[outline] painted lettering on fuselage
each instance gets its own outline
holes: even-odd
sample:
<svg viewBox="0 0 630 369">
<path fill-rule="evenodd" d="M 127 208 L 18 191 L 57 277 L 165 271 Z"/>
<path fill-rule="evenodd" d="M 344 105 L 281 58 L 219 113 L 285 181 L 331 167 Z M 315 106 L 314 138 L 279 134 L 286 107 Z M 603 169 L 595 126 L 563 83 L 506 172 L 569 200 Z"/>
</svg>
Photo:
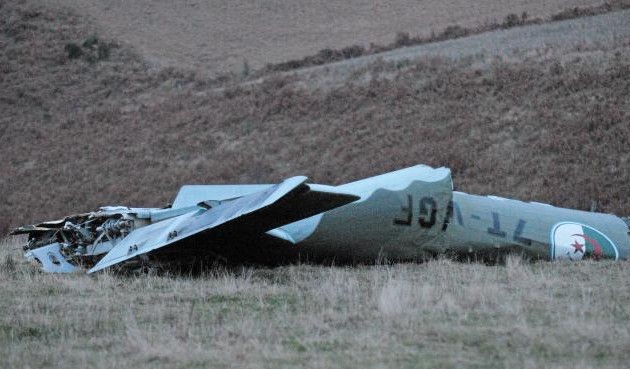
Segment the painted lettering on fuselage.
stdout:
<svg viewBox="0 0 630 369">
<path fill-rule="evenodd" d="M 417 218 L 417 224 L 422 228 L 431 228 L 435 225 L 437 218 L 437 205 L 435 200 L 431 197 L 426 196 L 419 199 L 418 208 L 419 210 Z M 413 196 L 410 194 L 406 194 L 406 201 L 401 203 L 401 210 L 403 215 L 394 219 L 392 224 L 402 226 L 412 226 L 414 217 L 413 204 Z"/>
<path fill-rule="evenodd" d="M 504 239 L 508 238 L 507 232 L 502 227 L 501 216 L 499 212 L 490 210 L 490 216 L 491 222 L 486 229 L 487 234 L 495 237 Z M 523 236 L 527 224 L 527 220 L 519 218 L 512 234 L 511 240 L 516 243 L 529 246 L 532 244 L 532 240 Z M 460 207 L 457 202 L 452 202 L 453 212 L 453 216 L 452 216 L 459 226 L 464 227 L 464 218 Z M 470 218 L 476 220 L 482 220 L 482 217 L 477 214 L 470 214 Z"/>
</svg>

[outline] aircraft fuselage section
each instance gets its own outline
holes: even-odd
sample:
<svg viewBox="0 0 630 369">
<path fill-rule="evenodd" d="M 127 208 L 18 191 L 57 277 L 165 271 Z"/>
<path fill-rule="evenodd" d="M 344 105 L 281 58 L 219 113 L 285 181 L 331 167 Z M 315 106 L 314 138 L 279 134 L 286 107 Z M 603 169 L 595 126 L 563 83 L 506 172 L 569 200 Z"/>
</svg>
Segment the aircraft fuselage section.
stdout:
<svg viewBox="0 0 630 369">
<path fill-rule="evenodd" d="M 401 260 L 412 260 L 425 259 L 440 251 L 444 242 L 444 234 L 443 227 L 448 220 L 452 189 L 450 175 L 435 182 L 413 181 L 404 188 L 394 190 L 379 188 L 362 200 L 327 212 L 322 216 L 312 234 L 296 245 L 304 254 L 315 259 L 333 259 L 337 261 L 368 262 L 378 259 Z M 354 193 L 346 189 L 342 189 L 349 193 Z"/>
<path fill-rule="evenodd" d="M 169 208 L 133 208 L 121 206 L 104 207 L 95 212 L 75 214 L 61 219 L 16 228 L 12 234 L 28 234 L 25 257 L 39 263 L 46 272 L 69 272 L 83 266 L 91 266 L 90 273 L 117 265 L 139 266 L 150 265 L 205 265 L 216 262 L 263 264 L 275 265 L 299 261 L 347 263 L 385 261 L 418 261 L 441 254 L 453 254 L 463 258 L 490 259 L 514 252 L 544 260 L 630 259 L 630 240 L 627 221 L 613 215 L 560 208 L 533 202 L 529 203 L 492 196 L 477 196 L 453 191 L 450 169 L 419 165 L 337 186 L 306 183 L 306 177 L 293 177 L 274 185 L 216 185 L 184 186 Z"/>
<path fill-rule="evenodd" d="M 445 236 L 446 249 L 460 254 L 499 251 L 504 250 L 522 252 L 532 257 L 551 260 L 578 260 L 591 257 L 595 258 L 626 259 L 630 254 L 630 241 L 627 224 L 620 218 L 612 215 L 561 208 L 539 203 L 530 203 L 490 196 L 477 196 L 453 191 L 453 214 Z"/>
</svg>

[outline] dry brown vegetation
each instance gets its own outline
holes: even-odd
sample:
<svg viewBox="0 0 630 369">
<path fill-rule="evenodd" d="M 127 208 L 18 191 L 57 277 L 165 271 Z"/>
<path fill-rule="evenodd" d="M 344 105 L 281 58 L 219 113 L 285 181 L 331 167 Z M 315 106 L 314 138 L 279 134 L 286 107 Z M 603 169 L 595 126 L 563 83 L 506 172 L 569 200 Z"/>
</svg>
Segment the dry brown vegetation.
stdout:
<svg viewBox="0 0 630 369">
<path fill-rule="evenodd" d="M 386 44 L 392 41 L 398 32 L 408 32 L 412 35 L 424 37 L 453 25 L 470 28 L 502 20 L 510 13 L 521 15 L 524 11 L 532 18 L 544 18 L 563 10 L 601 5 L 603 0 L 448 0 L 436 1 L 400 0 L 330 0 L 325 2 L 306 0 L 268 0 L 263 2 L 244 0 L 221 1 L 217 0 L 188 0 L 184 2 L 141 0 L 122 3 L 118 0 L 29 0 L 49 4 L 56 7 L 70 7 L 84 17 L 88 17 L 105 36 L 126 41 L 142 52 L 143 57 L 154 65 L 200 69 L 207 73 L 240 72 L 246 63 L 257 69 L 269 63 L 277 63 L 314 54 L 323 49 L 337 49 L 356 44 L 366 47 L 371 43 Z"/>
<path fill-rule="evenodd" d="M 538 57 L 525 55 L 520 62 L 496 60 L 488 66 L 473 67 L 470 60 L 427 58 L 401 63 L 376 62 L 334 88 L 309 88 L 297 83 L 294 76 L 271 75 L 256 84 L 240 87 L 237 81 L 206 80 L 195 73 L 172 69 L 151 69 L 129 47 L 101 39 L 110 48 L 106 58 L 99 58 L 96 46 L 71 60 L 67 44 L 83 45 L 95 32 L 77 15 L 24 2 L 0 3 L 0 84 L 0 174 L 0 229 L 6 231 L 9 227 L 110 204 L 161 206 L 171 199 L 180 185 L 187 183 L 274 182 L 291 175 L 308 174 L 314 182 L 339 183 L 419 163 L 452 167 L 458 189 L 474 193 L 491 193 L 585 209 L 596 199 L 604 211 L 630 215 L 630 153 L 628 149 L 630 102 L 630 40 L 616 37 L 605 44 L 588 45 L 565 56 Z"/>
<path fill-rule="evenodd" d="M 508 14 L 501 22 L 495 21 L 484 23 L 473 28 L 468 28 L 457 25 L 450 25 L 438 33 L 432 32 L 430 36 L 418 35 L 411 35 L 407 32 L 398 32 L 393 42 L 385 45 L 380 45 L 372 43 L 367 48 L 360 45 L 347 46 L 341 49 L 322 49 L 317 54 L 304 57 L 300 59 L 287 61 L 268 65 L 259 72 L 264 75 L 270 71 L 285 71 L 318 65 L 326 64 L 346 59 L 355 58 L 361 56 L 381 53 L 399 48 L 431 43 L 447 40 L 466 37 L 471 35 L 483 33 L 499 29 L 505 29 L 543 23 L 547 21 L 541 18 L 531 18 L 525 10 L 521 15 L 513 13 Z M 612 1 L 594 6 L 582 7 L 576 7 L 553 14 L 547 20 L 556 21 L 595 15 L 630 8 L 630 1 Z"/>
<path fill-rule="evenodd" d="M 105 273 L 94 275 L 47 275 L 24 263 L 14 241 L 0 243 L 0 356 L 4 368 L 31 367 L 61 368 L 78 367 L 102 368 L 283 367 L 360 368 L 371 367 L 543 367 L 556 368 L 624 367 L 630 355 L 629 300 L 630 265 L 626 262 L 543 263 L 525 264 L 517 257 L 509 257 L 505 265 L 490 266 L 454 262 L 443 259 L 421 264 L 376 265 L 352 268 L 297 265 L 273 269 L 215 270 L 202 277 L 124 277 Z"/>
</svg>

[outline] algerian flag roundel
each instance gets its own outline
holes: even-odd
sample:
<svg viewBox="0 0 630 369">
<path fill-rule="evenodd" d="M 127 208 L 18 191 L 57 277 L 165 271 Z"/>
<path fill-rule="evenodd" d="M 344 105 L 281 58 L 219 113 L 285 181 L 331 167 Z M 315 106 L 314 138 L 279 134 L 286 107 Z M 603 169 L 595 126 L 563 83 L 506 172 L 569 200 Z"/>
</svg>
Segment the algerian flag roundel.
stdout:
<svg viewBox="0 0 630 369">
<path fill-rule="evenodd" d="M 617 248 L 611 240 L 602 233 L 592 227 L 577 223 L 571 222 L 564 222 L 555 225 L 552 230 L 551 235 L 550 256 L 552 260 L 580 260 L 584 258 L 590 258 L 599 259 L 604 258 L 617 259 L 619 255 Z"/>
</svg>

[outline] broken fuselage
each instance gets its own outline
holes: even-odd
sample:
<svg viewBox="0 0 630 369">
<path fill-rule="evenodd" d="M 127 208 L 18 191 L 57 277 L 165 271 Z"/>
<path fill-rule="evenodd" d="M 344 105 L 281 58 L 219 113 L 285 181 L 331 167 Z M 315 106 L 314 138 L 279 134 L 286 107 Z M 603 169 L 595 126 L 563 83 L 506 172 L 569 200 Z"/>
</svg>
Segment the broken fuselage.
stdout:
<svg viewBox="0 0 630 369">
<path fill-rule="evenodd" d="M 465 258 L 494 258 L 514 251 L 532 258 L 549 260 L 626 259 L 630 256 L 630 240 L 627 223 L 618 216 L 560 208 L 538 203 L 529 203 L 490 196 L 476 196 L 454 191 L 449 170 L 420 165 L 338 186 L 307 184 L 305 177 L 294 177 L 275 185 L 195 185 L 182 187 L 170 208 L 104 207 L 95 212 L 72 215 L 60 220 L 16 228 L 12 234 L 28 234 L 26 258 L 38 262 L 47 272 L 70 272 L 87 268 L 89 273 L 112 267 L 187 267 L 218 262 L 274 265 L 296 261 L 350 263 L 381 260 L 416 261 L 442 254 L 451 254 Z"/>
</svg>

